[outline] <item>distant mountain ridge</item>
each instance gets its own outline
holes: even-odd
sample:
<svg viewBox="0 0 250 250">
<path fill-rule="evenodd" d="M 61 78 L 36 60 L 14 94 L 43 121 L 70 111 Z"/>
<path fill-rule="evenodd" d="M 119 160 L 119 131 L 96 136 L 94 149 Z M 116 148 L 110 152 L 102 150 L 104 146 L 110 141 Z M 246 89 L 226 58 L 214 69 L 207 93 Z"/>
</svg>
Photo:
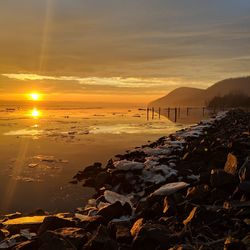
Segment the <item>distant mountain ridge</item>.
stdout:
<svg viewBox="0 0 250 250">
<path fill-rule="evenodd" d="M 154 101 L 149 104 L 150 107 L 158 107 L 189 106 L 205 106 L 213 97 L 218 96 L 222 96 L 226 95 L 230 93 L 242 93 L 246 95 L 250 96 L 250 76 L 248 77 L 232 78 L 220 81 L 216 83 L 210 87 L 206 89 L 202 89 L 186 87 L 181 87 L 174 90 L 165 96 Z"/>
</svg>

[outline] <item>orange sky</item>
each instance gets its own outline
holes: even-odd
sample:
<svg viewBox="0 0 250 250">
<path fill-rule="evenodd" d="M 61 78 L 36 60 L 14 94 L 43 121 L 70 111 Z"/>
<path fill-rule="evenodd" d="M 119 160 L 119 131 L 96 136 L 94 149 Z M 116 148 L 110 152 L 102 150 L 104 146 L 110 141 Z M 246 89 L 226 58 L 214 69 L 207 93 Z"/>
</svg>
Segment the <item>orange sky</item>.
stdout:
<svg viewBox="0 0 250 250">
<path fill-rule="evenodd" d="M 67 101 L 141 103 L 146 103 L 164 95 L 176 88 L 182 86 L 205 88 L 222 79 L 249 75 L 250 55 L 250 2 L 245 0 L 231 1 L 226 0 L 214 1 L 181 0 L 177 1 L 161 0 L 157 1 L 145 0 L 134 1 L 130 0 L 88 0 L 84 1 L 52 0 L 37 1 L 31 0 L 22 1 L 18 0 L 11 1 L 0 1 L 0 100 L 22 100 L 26 98 L 26 94 L 35 91 L 43 93 L 44 101 Z"/>
</svg>

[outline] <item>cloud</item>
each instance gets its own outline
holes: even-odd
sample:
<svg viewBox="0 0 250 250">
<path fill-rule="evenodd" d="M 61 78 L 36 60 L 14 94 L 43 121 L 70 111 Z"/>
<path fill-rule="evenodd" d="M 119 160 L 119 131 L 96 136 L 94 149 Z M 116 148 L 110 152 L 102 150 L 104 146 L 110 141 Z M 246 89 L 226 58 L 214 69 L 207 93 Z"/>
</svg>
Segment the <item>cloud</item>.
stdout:
<svg viewBox="0 0 250 250">
<path fill-rule="evenodd" d="M 1 27 L 0 40 L 0 74 L 4 74 L 5 78 L 0 79 L 0 89 L 16 89 L 20 86 L 27 89 L 37 85 L 46 91 L 113 93 L 135 93 L 148 94 L 152 92 L 161 94 L 179 86 L 192 86 L 204 88 L 221 79 L 249 74 L 250 28 L 250 1 L 242 0 L 234 1 L 222 0 L 218 1 L 214 0 L 209 1 L 185 0 L 175 1 L 169 0 L 139 0 L 135 1 L 129 0 L 76 0 L 72 1 L 64 0 L 28 0 L 24 1 L 14 0 L 12 1 L 0 1 L 0 23 Z M 9 87 L 4 83 L 8 82 L 5 77 L 9 77 Z"/>
</svg>

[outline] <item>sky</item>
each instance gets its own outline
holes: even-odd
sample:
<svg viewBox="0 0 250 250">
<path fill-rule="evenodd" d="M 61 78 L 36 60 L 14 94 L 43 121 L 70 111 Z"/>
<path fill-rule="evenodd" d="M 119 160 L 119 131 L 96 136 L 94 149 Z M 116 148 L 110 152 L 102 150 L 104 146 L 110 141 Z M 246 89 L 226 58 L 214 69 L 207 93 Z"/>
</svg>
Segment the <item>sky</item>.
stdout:
<svg viewBox="0 0 250 250">
<path fill-rule="evenodd" d="M 0 100 L 22 100 L 28 92 L 41 92 L 46 100 L 59 100 L 93 102 L 119 102 L 146 103 L 166 94 L 177 87 L 184 86 L 206 88 L 218 81 L 226 78 L 250 75 L 250 0 L 244 0 L 102 0 L 0 0 Z"/>
</svg>

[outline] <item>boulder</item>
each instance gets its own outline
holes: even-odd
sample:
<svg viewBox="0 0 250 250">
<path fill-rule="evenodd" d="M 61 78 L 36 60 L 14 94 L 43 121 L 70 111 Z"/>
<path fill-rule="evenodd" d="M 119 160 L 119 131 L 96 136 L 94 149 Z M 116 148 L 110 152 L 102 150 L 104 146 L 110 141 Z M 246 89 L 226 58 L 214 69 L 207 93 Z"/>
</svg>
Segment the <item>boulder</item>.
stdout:
<svg viewBox="0 0 250 250">
<path fill-rule="evenodd" d="M 73 221 L 69 219 L 60 218 L 56 216 L 49 216 L 47 217 L 46 217 L 40 227 L 39 226 L 38 234 L 41 234 L 49 230 L 55 230 L 59 228 L 68 227 L 74 227 L 76 225 L 75 221 Z"/>
<path fill-rule="evenodd" d="M 31 250 L 38 249 L 39 247 L 38 241 L 36 240 L 29 240 L 25 241 L 19 244 L 12 248 L 14 250 Z"/>
<path fill-rule="evenodd" d="M 85 250 L 101 250 L 99 249 L 106 250 L 118 250 L 118 248 L 117 244 L 109 235 L 107 228 L 101 225 L 100 225 L 97 231 L 92 237 L 85 245 L 82 249 Z"/>
<path fill-rule="evenodd" d="M 225 170 L 218 169 L 214 169 L 211 171 L 210 182 L 212 187 L 222 188 L 223 189 L 228 190 L 229 187 L 229 190 L 234 189 L 235 185 L 237 184 L 237 180 L 235 176 L 224 171 Z"/>
<path fill-rule="evenodd" d="M 37 249 L 44 250 L 52 250 L 50 249 L 57 250 L 74 250 L 76 249 L 75 246 L 65 239 L 64 238 L 63 236 L 55 232 L 51 231 L 47 231 L 41 235 L 38 240 L 39 248 Z"/>
<path fill-rule="evenodd" d="M 229 153 L 227 157 L 227 159 L 226 163 L 224 167 L 224 171 L 230 174 L 235 175 L 237 174 L 237 170 L 238 162 L 237 157 L 231 153 Z"/>
<path fill-rule="evenodd" d="M 144 224 L 139 228 L 133 241 L 133 249 L 140 250 L 162 249 L 166 249 L 170 246 L 169 243 L 169 237 L 170 233 L 166 226 L 159 224 L 148 222 Z"/>
<path fill-rule="evenodd" d="M 141 228 L 144 223 L 144 220 L 145 219 L 141 218 L 137 220 L 133 225 L 130 231 L 131 235 L 134 237 L 136 236 L 141 229 Z"/>
<path fill-rule="evenodd" d="M 55 233 L 59 234 L 61 236 L 73 245 L 76 249 L 80 249 L 88 240 L 90 238 L 91 234 L 86 232 L 84 229 L 80 228 L 71 227 L 69 228 L 62 228 L 55 230 Z"/>
<path fill-rule="evenodd" d="M 131 225 L 129 221 L 111 221 L 110 223 L 109 221 L 108 228 L 111 233 L 111 236 L 116 239 L 119 243 L 126 244 L 130 244 L 132 240 L 132 238 L 130 230 Z"/>
<path fill-rule="evenodd" d="M 151 196 L 164 196 L 173 194 L 179 191 L 180 190 L 184 189 L 189 186 L 189 184 L 184 182 L 172 182 L 174 183 L 169 183 L 162 186 L 151 194 Z"/>
<path fill-rule="evenodd" d="M 118 201 L 114 203 L 106 206 L 102 208 L 98 211 L 97 215 L 99 215 L 105 218 L 106 221 L 109 221 L 115 218 L 120 218 L 123 214 L 124 216 L 125 211 L 121 203 L 121 202 Z"/>
<path fill-rule="evenodd" d="M 77 226 L 78 226 L 87 230 L 87 231 L 91 231 L 95 229 L 100 225 L 105 225 L 106 223 L 106 222 L 105 218 L 99 215 L 100 216 L 88 216 L 80 214 L 75 214 L 75 216 L 79 221 L 77 222 Z"/>
</svg>

